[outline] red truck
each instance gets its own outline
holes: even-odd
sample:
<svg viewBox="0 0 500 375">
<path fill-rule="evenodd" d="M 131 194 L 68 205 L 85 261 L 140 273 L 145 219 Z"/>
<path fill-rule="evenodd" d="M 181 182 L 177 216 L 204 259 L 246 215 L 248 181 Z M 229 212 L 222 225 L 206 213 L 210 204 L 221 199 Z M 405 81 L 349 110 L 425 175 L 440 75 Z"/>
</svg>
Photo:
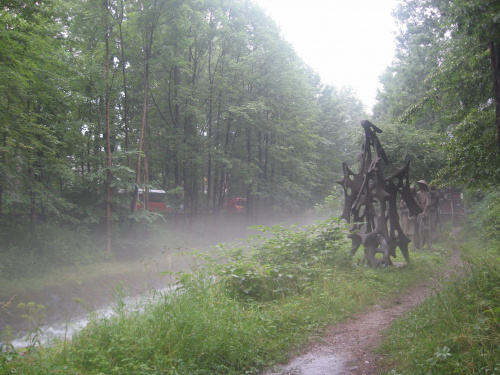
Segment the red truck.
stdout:
<svg viewBox="0 0 500 375">
<path fill-rule="evenodd" d="M 241 197 L 235 197 L 237 198 L 232 198 L 228 201 L 224 202 L 223 208 L 228 212 L 241 213 L 246 213 L 246 200 L 248 199 Z"/>
</svg>

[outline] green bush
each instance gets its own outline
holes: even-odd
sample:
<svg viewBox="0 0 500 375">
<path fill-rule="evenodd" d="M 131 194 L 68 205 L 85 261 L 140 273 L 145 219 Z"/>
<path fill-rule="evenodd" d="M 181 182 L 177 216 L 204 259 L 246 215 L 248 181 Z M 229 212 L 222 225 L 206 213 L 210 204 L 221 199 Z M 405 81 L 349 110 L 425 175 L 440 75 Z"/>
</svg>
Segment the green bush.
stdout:
<svg viewBox="0 0 500 375">
<path fill-rule="evenodd" d="M 492 188 L 487 193 L 483 193 L 478 196 L 474 196 L 476 201 L 471 202 L 472 215 L 470 217 L 469 221 L 471 225 L 476 231 L 490 240 L 500 241 L 500 193 L 497 188 Z"/>
<path fill-rule="evenodd" d="M 299 230 L 296 225 L 288 228 L 279 225 L 268 227 L 257 226 L 252 228 L 260 230 L 263 234 L 251 237 L 256 242 L 251 250 L 245 253 L 244 248 L 237 248 L 218 246 L 226 258 L 214 260 L 213 267 L 226 291 L 233 297 L 261 301 L 269 301 L 288 295 L 302 292 L 325 268 L 349 262 L 348 254 L 345 250 L 345 227 L 337 217 Z"/>
</svg>

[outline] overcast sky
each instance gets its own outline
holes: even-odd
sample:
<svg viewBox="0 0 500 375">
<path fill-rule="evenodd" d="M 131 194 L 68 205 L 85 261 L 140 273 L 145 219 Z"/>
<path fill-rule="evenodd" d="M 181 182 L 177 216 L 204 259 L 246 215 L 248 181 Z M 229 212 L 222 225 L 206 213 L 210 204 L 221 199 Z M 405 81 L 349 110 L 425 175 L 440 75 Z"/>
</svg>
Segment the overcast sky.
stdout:
<svg viewBox="0 0 500 375">
<path fill-rule="evenodd" d="M 350 85 L 369 110 L 375 102 L 376 91 L 379 86 L 378 77 L 391 62 L 394 55 L 395 46 L 394 37 L 395 23 L 391 13 L 398 1 L 396 0 L 252 0 L 262 7 L 279 26 L 285 39 L 293 45 L 296 52 L 305 62 L 320 74 L 323 83 L 337 86 Z"/>
</svg>

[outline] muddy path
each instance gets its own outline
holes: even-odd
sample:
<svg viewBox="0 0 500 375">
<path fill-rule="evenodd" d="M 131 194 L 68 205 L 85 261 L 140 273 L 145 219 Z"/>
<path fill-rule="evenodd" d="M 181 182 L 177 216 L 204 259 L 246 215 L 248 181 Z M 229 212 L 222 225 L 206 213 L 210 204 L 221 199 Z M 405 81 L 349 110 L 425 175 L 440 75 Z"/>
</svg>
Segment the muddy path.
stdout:
<svg viewBox="0 0 500 375">
<path fill-rule="evenodd" d="M 279 365 L 268 371 L 263 375 L 374 375 L 384 370 L 380 364 L 382 358 L 380 354 L 376 354 L 374 350 L 381 344 L 385 331 L 395 319 L 403 315 L 423 302 L 436 290 L 440 288 L 443 282 L 455 274 L 459 274 L 463 269 L 458 245 L 454 249 L 449 261 L 441 273 L 434 278 L 423 281 L 415 285 L 394 298 L 380 302 L 380 304 L 371 307 L 364 312 L 346 321 L 329 327 L 325 335 L 312 341 L 302 354 L 294 358 L 284 365 Z M 458 230 L 453 235 L 458 236 Z"/>
</svg>

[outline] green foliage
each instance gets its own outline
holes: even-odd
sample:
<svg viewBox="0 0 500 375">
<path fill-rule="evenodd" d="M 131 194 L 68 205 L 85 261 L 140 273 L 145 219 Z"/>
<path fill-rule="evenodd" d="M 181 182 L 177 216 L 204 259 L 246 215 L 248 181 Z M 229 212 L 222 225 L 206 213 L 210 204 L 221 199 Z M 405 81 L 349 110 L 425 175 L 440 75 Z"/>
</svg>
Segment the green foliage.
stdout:
<svg viewBox="0 0 500 375">
<path fill-rule="evenodd" d="M 491 374 L 500 374 L 500 355 L 498 351 L 500 332 L 499 326 L 500 310 L 500 268 L 498 228 L 499 208 L 497 188 L 486 192 L 478 192 L 469 195 L 468 208 L 471 213 L 468 220 L 475 232 L 469 242 L 461 246 L 462 254 L 466 267 L 461 274 L 448 282 L 442 291 L 436 291 L 435 295 L 420 307 L 397 321 L 390 329 L 381 351 L 388 355 L 387 361 L 389 367 L 396 367 L 388 374 L 412 374 L 416 373 L 449 374 L 453 373 L 466 374 L 472 373 Z M 476 236 L 482 236 L 479 241 Z"/>
<path fill-rule="evenodd" d="M 377 105 L 374 110 L 374 117 L 382 122 L 403 122 L 408 127 L 419 131 L 423 129 L 441 134 L 442 155 L 444 150 L 447 162 L 440 164 L 439 183 L 443 185 L 476 187 L 486 183 L 498 183 L 500 161 L 496 139 L 495 112 L 490 45 L 500 43 L 498 15 L 499 9 L 498 2 L 487 0 L 462 1 L 420 0 L 405 0 L 400 3 L 394 15 L 399 25 L 396 57 L 392 65 L 381 78 L 384 88 L 379 95 Z"/>
<path fill-rule="evenodd" d="M 490 105 L 485 108 L 471 111 L 467 117 L 451 129 L 452 135 L 445 146 L 445 150 L 448 154 L 447 163 L 440 173 L 439 180 L 455 186 L 466 186 L 470 188 L 481 188 L 499 183 L 500 169 L 500 156 L 499 158 L 496 142 L 496 129 L 490 125 L 494 122 L 495 114 L 493 105 Z"/>
<path fill-rule="evenodd" d="M 26 303 L 21 303 L 16 307 L 22 311 L 21 317 L 25 320 L 27 336 L 26 335 L 27 346 L 27 350 L 30 354 L 37 346 L 41 346 L 42 343 L 41 340 L 43 333 L 42 327 L 45 321 L 46 317 L 46 311 L 45 306 L 32 302 Z"/>
<path fill-rule="evenodd" d="M 278 225 L 271 227 L 252 227 L 270 236 L 252 236 L 258 242 L 252 250 L 245 252 L 242 248 L 229 249 L 219 246 L 219 250 L 223 250 L 224 256 L 223 263 L 219 258 L 214 266 L 216 271 L 221 277 L 220 282 L 231 297 L 245 300 L 268 301 L 282 298 L 286 295 L 301 293 L 306 289 L 324 269 L 338 265 L 348 261 L 348 257 L 345 251 L 345 228 L 337 217 L 299 230 L 295 225 L 289 228 Z"/>
<path fill-rule="evenodd" d="M 71 341 L 41 348 L 22 358 L 16 357 L 2 364 L 5 373 L 38 374 L 42 373 L 171 374 L 249 374 L 261 372 L 263 368 L 279 361 L 286 361 L 290 352 L 305 344 L 310 336 L 321 334 L 327 325 L 345 318 L 382 297 L 391 295 L 419 279 L 430 275 L 443 258 L 429 253 L 415 254 L 413 266 L 375 270 L 365 267 L 355 267 L 342 255 L 348 253 L 343 230 L 335 218 L 306 228 L 302 233 L 295 228 L 271 227 L 262 229 L 263 235 L 256 238 L 255 249 L 232 249 L 225 246 L 219 247 L 228 262 L 218 267 L 212 264 L 180 277 L 176 286 L 165 292 L 157 292 L 136 302 L 125 302 L 127 295 L 122 287 L 118 286 L 113 295 L 113 317 L 91 315 L 89 324 L 73 336 Z M 258 272 L 259 268 L 270 270 L 280 267 L 294 274 L 294 284 L 286 283 L 287 290 L 274 293 L 270 289 L 284 284 L 277 274 Z M 229 284 L 230 268 L 241 266 L 249 272 L 248 283 Z M 242 290 L 255 285 L 254 294 Z"/>
<path fill-rule="evenodd" d="M 318 78 L 281 37 L 277 26 L 257 5 L 243 1 L 196 1 L 172 2 L 111 0 L 67 1 L 54 0 L 24 4 L 14 1 L 5 3 L 0 23 L 0 215 L 21 215 L 30 228 L 41 222 L 73 222 L 97 225 L 106 221 L 107 171 L 111 171 L 111 218 L 113 225 L 131 220 L 152 223 L 156 218 L 143 213 L 130 216 L 130 210 L 118 193 L 119 189 L 152 186 L 169 192 L 169 203 L 177 210 L 195 216 L 202 212 L 217 212 L 229 197 L 247 197 L 248 214 L 301 211 L 323 200 L 330 190 L 332 176 L 341 166 L 333 161 L 352 150 L 337 136 L 358 122 L 363 114 L 362 105 L 351 90 L 322 87 Z M 106 164 L 108 147 L 111 154 L 112 166 Z M 107 103 L 109 107 L 109 135 L 107 131 Z M 106 68 L 109 64 L 111 80 L 107 80 Z"/>
<path fill-rule="evenodd" d="M 23 360 L 23 356 L 28 356 L 32 354 L 42 346 L 42 336 L 44 332 L 42 328 L 44 324 L 46 316 L 46 311 L 45 306 L 32 302 L 26 303 L 20 303 L 17 307 L 21 312 L 21 316 L 24 322 L 23 328 L 26 333 L 26 347 L 16 349 L 13 345 L 14 336 L 12 329 L 9 325 L 0 330 L 0 338 L 2 342 L 0 342 L 0 373 L 4 374 L 12 373 L 16 373 L 16 368 L 15 364 L 16 360 Z"/>
<path fill-rule="evenodd" d="M 315 167 L 320 174 L 321 181 L 315 188 L 318 198 L 327 196 L 331 191 L 333 180 L 342 178 L 342 162 L 353 163 L 357 156 L 361 142 L 361 137 L 362 131 L 360 125 L 360 121 L 368 117 L 363 110 L 362 103 L 358 101 L 350 88 L 343 88 L 339 90 L 331 86 L 326 86 L 321 89 L 318 99 L 320 110 L 316 124 L 316 131 L 318 135 L 317 142 L 318 158 L 315 162 Z M 323 202 L 320 199 L 317 203 Z"/>
<path fill-rule="evenodd" d="M 470 196 L 468 203 L 471 214 L 468 219 L 469 224 L 477 233 L 481 233 L 488 240 L 500 242 L 500 194 L 495 187 L 493 187 L 486 191 L 482 190 L 469 194 Z"/>
<path fill-rule="evenodd" d="M 388 177 L 392 172 L 394 167 L 403 167 L 407 161 L 410 160 L 410 183 L 415 183 L 419 180 L 424 179 L 428 181 L 433 181 L 438 173 L 446 163 L 447 157 L 442 148 L 443 136 L 434 132 L 427 130 L 413 128 L 415 127 L 399 124 L 395 124 L 384 127 L 383 132 L 379 137 L 383 145 L 385 151 L 391 164 L 387 169 L 385 176 Z"/>
<path fill-rule="evenodd" d="M 12 213 L 24 215 L 29 212 L 33 221 L 37 212 L 45 219 L 57 217 L 67 221 L 72 216 L 70 210 L 75 207 L 60 194 L 61 183 L 71 184 L 70 174 L 71 166 L 68 151 L 72 129 L 66 126 L 71 100 L 67 95 L 66 86 L 68 76 L 67 67 L 62 56 L 59 39 L 61 30 L 54 20 L 56 11 L 49 0 L 24 4 L 17 2 L 9 2 L 3 5 L 0 21 L 0 119 L 0 140 L 1 144 L 0 163 L 0 213 Z"/>
<path fill-rule="evenodd" d="M 153 373 L 158 370 L 167 373 L 233 373 L 246 370 L 252 372 L 252 366 L 258 365 L 262 358 L 270 354 L 264 352 L 262 344 L 269 339 L 269 326 L 272 322 L 263 320 L 257 309 L 250 307 L 243 309 L 234 300 L 217 293 L 208 279 L 192 279 L 184 285 L 185 294 L 170 293 L 159 296 L 156 304 L 145 307 L 144 313 L 138 315 L 131 311 L 125 312 L 119 316 L 105 321 L 95 319 L 89 328 L 82 331 L 74 338 L 74 344 L 71 348 L 71 357 L 79 363 L 79 367 L 107 373 L 125 372 L 130 373 Z M 139 341 L 135 340 L 138 334 L 142 337 Z"/>
<path fill-rule="evenodd" d="M 345 199 L 343 190 L 341 186 L 336 184 L 333 189 L 330 195 L 326 197 L 323 203 L 315 205 L 315 212 L 322 216 L 340 216 L 343 210 L 344 202 Z"/>
</svg>

